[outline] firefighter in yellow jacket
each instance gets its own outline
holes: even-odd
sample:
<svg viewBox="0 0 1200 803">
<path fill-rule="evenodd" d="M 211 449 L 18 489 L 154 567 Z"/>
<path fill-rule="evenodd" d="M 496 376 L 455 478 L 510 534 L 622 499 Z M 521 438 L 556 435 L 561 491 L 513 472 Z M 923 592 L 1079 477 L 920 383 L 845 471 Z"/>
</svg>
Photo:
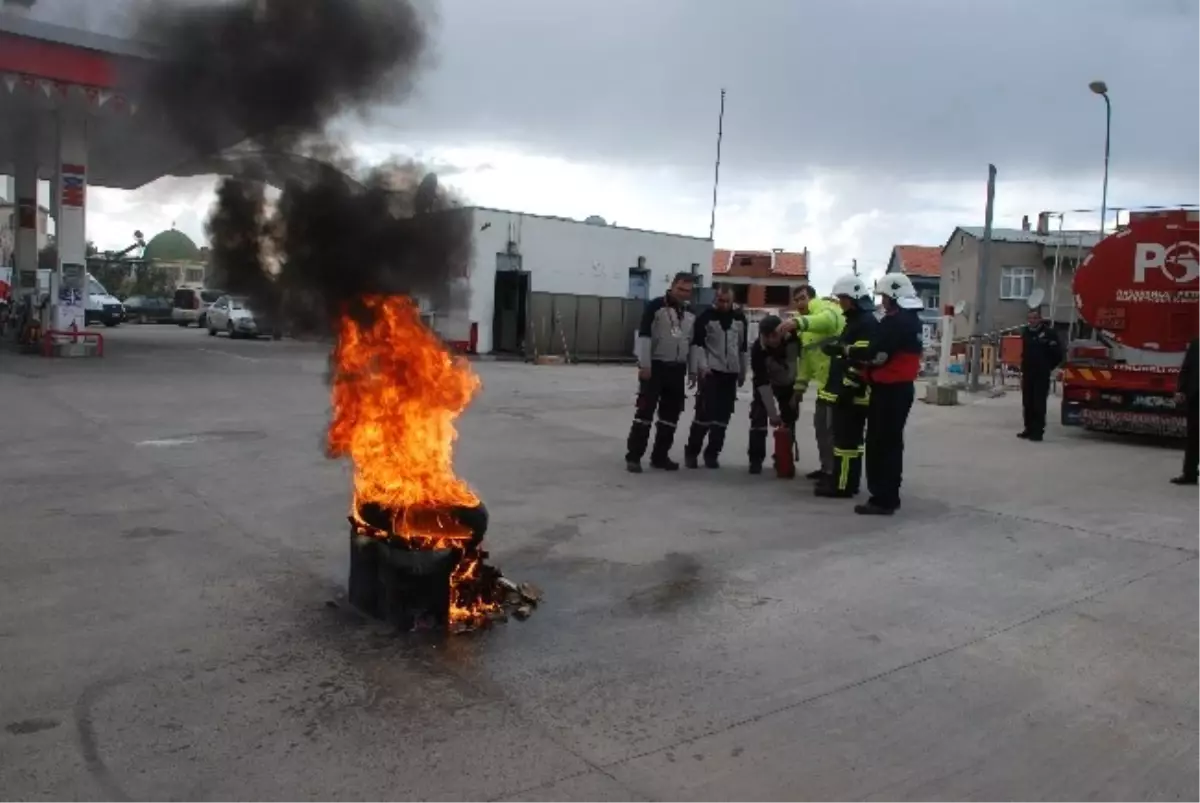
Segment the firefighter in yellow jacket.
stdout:
<svg viewBox="0 0 1200 803">
<path fill-rule="evenodd" d="M 830 357 L 821 349 L 836 341 L 844 326 L 844 318 L 840 306 L 835 302 L 817 298 L 812 286 L 804 285 L 796 289 L 794 296 L 796 315 L 781 326 L 782 331 L 793 331 L 799 334 L 801 345 L 793 403 L 798 407 L 810 384 L 817 389 L 813 422 L 821 467 L 805 475 L 811 480 L 828 483 L 834 479 L 835 465 L 832 412 L 833 402 L 837 400 L 826 391 L 830 366 Z"/>
</svg>

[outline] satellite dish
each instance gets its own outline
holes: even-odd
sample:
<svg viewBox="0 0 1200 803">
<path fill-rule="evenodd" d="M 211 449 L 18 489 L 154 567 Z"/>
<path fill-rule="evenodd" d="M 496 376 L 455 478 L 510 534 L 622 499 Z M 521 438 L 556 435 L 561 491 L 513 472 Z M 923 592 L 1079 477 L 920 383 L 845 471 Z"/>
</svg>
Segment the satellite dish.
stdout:
<svg viewBox="0 0 1200 803">
<path fill-rule="evenodd" d="M 954 315 L 957 316 L 964 314 L 967 308 L 967 302 L 964 300 L 960 300 L 954 303 L 953 309 Z"/>
<path fill-rule="evenodd" d="M 1039 308 L 1042 304 L 1045 297 L 1045 291 L 1041 288 L 1034 288 L 1027 300 L 1027 305 L 1031 310 Z"/>
</svg>

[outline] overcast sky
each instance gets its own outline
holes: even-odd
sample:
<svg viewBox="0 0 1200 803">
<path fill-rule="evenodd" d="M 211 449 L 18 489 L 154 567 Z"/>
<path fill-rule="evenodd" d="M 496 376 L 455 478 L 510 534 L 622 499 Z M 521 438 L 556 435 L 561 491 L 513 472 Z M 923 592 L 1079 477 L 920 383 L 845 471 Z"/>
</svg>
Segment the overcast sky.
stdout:
<svg viewBox="0 0 1200 803">
<path fill-rule="evenodd" d="M 1196 202 L 1200 169 L 1200 95 L 1197 0 L 605 0 L 455 0 L 438 4 L 430 66 L 407 101 L 343 126 L 347 141 L 366 158 L 412 153 L 453 168 L 442 175 L 481 205 L 576 217 L 599 214 L 622 225 L 707 235 L 719 91 L 727 89 L 716 246 L 813 251 L 818 282 L 830 282 L 854 257 L 869 271 L 882 269 L 893 243 L 943 244 L 955 225 L 981 225 L 987 164 L 999 167 L 998 224 L 1018 225 L 1022 214 L 1100 206 L 1105 104 L 1086 87 L 1095 78 L 1109 83 L 1113 105 L 1110 206 Z M 212 183 L 194 180 L 163 180 L 137 193 L 93 192 L 88 230 L 102 246 L 124 246 L 133 227 L 150 233 L 173 223 L 199 239 Z M 119 0 L 39 0 L 33 15 L 118 33 L 129 30 Z M 1098 214 L 1068 218 L 1068 224 L 1096 226 Z"/>
</svg>

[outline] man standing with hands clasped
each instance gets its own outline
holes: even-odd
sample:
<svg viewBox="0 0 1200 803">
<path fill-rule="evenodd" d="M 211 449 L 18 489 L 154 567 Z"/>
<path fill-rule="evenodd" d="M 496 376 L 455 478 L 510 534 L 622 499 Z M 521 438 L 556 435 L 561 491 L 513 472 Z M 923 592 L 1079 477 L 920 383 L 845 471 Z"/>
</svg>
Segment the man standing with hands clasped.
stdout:
<svg viewBox="0 0 1200 803">
<path fill-rule="evenodd" d="M 1176 404 L 1184 408 L 1186 412 L 1187 430 L 1182 473 L 1170 481 L 1177 485 L 1196 485 L 1198 481 L 1198 472 L 1200 462 L 1200 395 L 1200 339 L 1193 338 L 1188 345 L 1179 376 L 1176 398 Z"/>
<path fill-rule="evenodd" d="M 1024 428 L 1016 437 L 1035 442 L 1042 442 L 1046 425 L 1047 401 L 1050 389 L 1050 376 L 1062 361 L 1062 349 L 1056 333 L 1043 319 L 1039 309 L 1034 308 L 1029 312 L 1026 326 L 1022 327 L 1021 381 Z"/>
<path fill-rule="evenodd" d="M 692 273 L 676 273 L 666 294 L 662 297 L 648 301 L 643 312 L 636 343 L 639 386 L 634 416 L 627 442 L 626 467 L 630 473 L 642 473 L 641 460 L 649 444 L 651 426 L 656 428 L 654 443 L 650 461 L 653 468 L 671 471 L 679 470 L 679 465 L 669 457 L 679 417 L 685 405 L 689 353 L 695 316 L 689 308 L 694 279 Z"/>
<path fill-rule="evenodd" d="M 713 306 L 703 311 L 695 320 L 691 349 L 692 372 L 690 378 L 693 383 L 698 383 L 694 417 L 684 454 L 686 466 L 691 469 L 699 468 L 699 460 L 706 436 L 709 443 L 703 452 L 704 466 L 710 469 L 720 468 L 718 459 L 723 447 L 727 429 L 736 403 L 737 389 L 745 383 L 748 359 L 747 342 L 747 322 L 743 313 L 733 308 L 732 292 L 725 286 L 716 290 Z"/>
</svg>

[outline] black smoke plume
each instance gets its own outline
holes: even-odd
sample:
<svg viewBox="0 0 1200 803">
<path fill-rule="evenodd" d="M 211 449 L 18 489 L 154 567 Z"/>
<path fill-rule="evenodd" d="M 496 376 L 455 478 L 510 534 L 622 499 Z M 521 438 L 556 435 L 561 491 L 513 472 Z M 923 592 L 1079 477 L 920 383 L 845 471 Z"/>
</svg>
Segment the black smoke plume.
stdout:
<svg viewBox="0 0 1200 803">
<path fill-rule="evenodd" d="M 454 212 L 455 201 L 415 164 L 395 162 L 363 169 L 340 155 L 325 131 L 332 118 L 400 99 L 411 87 L 424 56 L 427 37 L 422 18 L 409 0 L 236 0 L 225 2 L 153 4 L 141 19 L 141 35 L 161 46 L 162 58 L 147 80 L 151 100 L 164 109 L 177 135 L 201 159 L 237 141 L 250 144 L 223 164 L 224 177 L 208 223 L 213 264 L 223 289 L 250 296 L 252 307 L 285 317 L 284 325 L 299 330 L 324 329 L 337 314 L 362 311 L 358 301 L 365 295 L 398 293 L 427 298 L 437 306 L 450 302 L 453 280 L 463 275 L 470 239 L 466 215 Z M 275 205 L 268 203 L 268 184 L 281 190 Z"/>
</svg>

